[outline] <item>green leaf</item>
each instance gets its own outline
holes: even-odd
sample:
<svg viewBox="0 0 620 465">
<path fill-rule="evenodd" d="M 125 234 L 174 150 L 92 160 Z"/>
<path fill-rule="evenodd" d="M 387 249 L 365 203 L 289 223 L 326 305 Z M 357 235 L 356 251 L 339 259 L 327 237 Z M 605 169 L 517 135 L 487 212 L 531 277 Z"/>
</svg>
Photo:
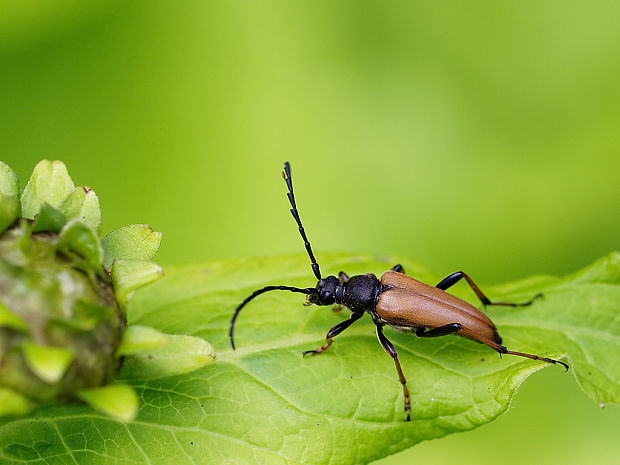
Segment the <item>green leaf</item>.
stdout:
<svg viewBox="0 0 620 465">
<path fill-rule="evenodd" d="M 28 342 L 24 344 L 22 350 L 25 359 L 30 369 L 41 379 L 49 383 L 57 383 L 64 375 L 74 358 L 74 354 L 69 350 L 61 347 L 43 346 Z"/>
<path fill-rule="evenodd" d="M 0 328 L 5 327 L 14 329 L 14 330 L 26 332 L 28 331 L 28 326 L 26 322 L 20 317 L 11 311 L 0 300 Z"/>
<path fill-rule="evenodd" d="M 19 415 L 27 413 L 30 409 L 31 405 L 28 399 L 12 389 L 0 386 L 0 416 L 11 415 Z"/>
<path fill-rule="evenodd" d="M 199 369 L 215 360 L 215 353 L 212 346 L 206 341 L 199 337 L 184 335 L 164 335 L 166 339 L 164 344 L 140 351 L 136 350 L 135 343 L 132 353 L 126 357 L 123 367 L 123 377 L 129 379 L 147 378 L 146 379 L 183 374 Z"/>
<path fill-rule="evenodd" d="M 115 260 L 112 265 L 111 276 L 114 288 L 118 301 L 125 305 L 131 297 L 134 291 L 139 288 L 147 285 L 159 279 L 163 276 L 162 268 L 154 262 L 139 260 Z"/>
<path fill-rule="evenodd" d="M 105 253 L 105 258 L 104 265 L 106 269 L 110 270 L 114 260 L 124 259 L 139 260 L 148 260 L 153 257 L 160 245 L 162 234 L 154 230 L 147 225 L 137 224 L 132 224 L 116 229 L 105 236 L 102 243 Z"/>
<path fill-rule="evenodd" d="M 20 203 L 18 198 L 14 197 L 8 197 L 0 194 L 0 234 L 2 233 L 10 226 L 14 223 L 20 212 Z"/>
<path fill-rule="evenodd" d="M 78 397 L 96 409 L 113 418 L 123 423 L 131 421 L 135 418 L 138 410 L 138 398 L 133 388 L 120 384 L 114 384 L 101 387 L 88 389 L 82 389 L 77 392 Z"/>
<path fill-rule="evenodd" d="M 58 207 L 74 188 L 74 184 L 67 171 L 67 169 L 63 162 L 57 161 L 42 160 L 35 167 L 28 183 L 25 188 L 21 198 L 22 210 L 23 217 L 31 219 L 38 213 L 43 203 L 46 202 L 54 207 Z"/>
<path fill-rule="evenodd" d="M 138 325 L 132 325 L 127 328 L 123 335 L 121 343 L 117 350 L 117 355 L 127 355 L 134 354 L 154 349 L 168 343 L 168 339 L 167 335 L 159 331 L 149 327 Z"/>
<path fill-rule="evenodd" d="M 19 197 L 19 183 L 18 178 L 15 172 L 4 162 L 0 161 L 0 195 L 7 197 Z"/>
<path fill-rule="evenodd" d="M 91 266 L 97 270 L 101 268 L 103 260 L 103 250 L 100 242 L 95 232 L 88 226 L 77 219 L 73 219 L 66 224 L 59 233 L 59 246 L 67 248 L 77 253 L 87 261 Z"/>
<path fill-rule="evenodd" d="M 334 313 L 329 308 L 303 307 L 304 295 L 273 291 L 257 297 L 240 314 L 235 334 L 238 351 L 231 351 L 228 339 L 229 321 L 236 306 L 254 290 L 273 283 L 306 287 L 315 284 L 306 255 L 287 257 L 239 260 L 167 269 L 165 278 L 136 293 L 127 310 L 130 324 L 147 325 L 167 333 L 190 334 L 213 342 L 219 360 L 191 373 L 158 379 L 129 381 L 139 393 L 141 409 L 135 421 L 122 426 L 84 406 L 42 406 L 23 419 L 0 419 L 0 449 L 3 461 L 38 461 L 44 452 L 47 462 L 60 463 L 72 455 L 78 462 L 227 463 L 363 464 L 423 441 L 481 426 L 506 411 L 520 382 L 548 364 L 513 356 L 500 357 L 489 347 L 454 336 L 424 340 L 386 328 L 385 335 L 395 344 L 412 397 L 412 422 L 404 422 L 402 390 L 393 363 L 378 344 L 372 322 L 367 315 L 336 338 L 333 345 L 324 355 L 302 358 L 301 352 L 322 345 L 327 329 L 347 318 L 348 312 Z M 546 295 L 527 308 L 489 307 L 487 314 L 494 320 L 507 348 L 563 359 L 572 366 L 568 375 L 560 367 L 550 366 L 566 384 L 575 380 L 597 403 L 620 403 L 620 320 L 617 316 L 620 305 L 620 254 L 613 253 L 580 272 L 566 278 L 536 277 L 496 287 L 479 285 L 491 299 L 522 301 L 541 291 Z M 433 284 L 443 278 L 405 260 L 338 254 L 319 254 L 324 274 L 380 272 L 402 262 L 408 274 Z M 478 305 L 475 294 L 463 283 L 449 290 Z"/>
<path fill-rule="evenodd" d="M 59 209 L 67 219 L 72 219 L 76 218 L 88 226 L 98 234 L 100 234 L 102 222 L 101 217 L 101 212 L 98 198 L 95 192 L 87 186 L 79 186 L 72 191 L 64 201 L 60 204 Z"/>
<path fill-rule="evenodd" d="M 21 209 L 21 205 L 19 199 L 19 185 L 17 176 L 13 170 L 7 165 L 0 160 L 0 233 L 4 232 L 15 220 L 19 216 Z"/>
<path fill-rule="evenodd" d="M 59 210 L 53 207 L 49 203 L 45 202 L 41 205 L 39 213 L 35 216 L 35 220 L 32 228 L 33 232 L 49 231 L 50 232 L 59 232 L 66 223 L 66 218 Z"/>
</svg>

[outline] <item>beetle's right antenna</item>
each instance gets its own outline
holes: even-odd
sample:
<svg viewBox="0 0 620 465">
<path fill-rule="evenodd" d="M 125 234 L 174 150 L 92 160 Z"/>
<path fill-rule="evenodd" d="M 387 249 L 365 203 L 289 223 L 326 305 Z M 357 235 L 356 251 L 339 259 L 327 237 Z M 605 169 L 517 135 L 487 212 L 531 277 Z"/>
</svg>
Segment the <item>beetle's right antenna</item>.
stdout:
<svg viewBox="0 0 620 465">
<path fill-rule="evenodd" d="M 288 188 L 287 196 L 292 207 L 290 211 L 298 225 L 300 233 L 304 242 L 305 247 L 310 258 L 314 274 L 317 279 L 321 281 L 321 275 L 318 264 L 315 258 L 309 242 L 302 225 L 296 205 L 293 190 L 290 165 L 288 161 L 284 163 L 284 170 L 282 174 Z"/>
</svg>

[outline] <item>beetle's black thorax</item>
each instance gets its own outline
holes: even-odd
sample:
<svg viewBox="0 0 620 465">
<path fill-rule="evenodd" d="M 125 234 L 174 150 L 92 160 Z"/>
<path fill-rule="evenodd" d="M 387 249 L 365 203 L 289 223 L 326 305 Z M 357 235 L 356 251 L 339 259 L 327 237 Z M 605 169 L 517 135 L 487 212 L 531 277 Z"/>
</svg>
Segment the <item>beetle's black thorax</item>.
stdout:
<svg viewBox="0 0 620 465">
<path fill-rule="evenodd" d="M 376 300 L 381 289 L 381 284 L 375 275 L 369 274 L 358 275 L 350 277 L 348 281 L 342 284 L 342 294 L 340 303 L 355 312 L 373 311 L 376 305 Z"/>
<path fill-rule="evenodd" d="M 377 299 L 381 289 L 381 283 L 374 274 L 355 275 L 345 281 L 341 280 L 334 276 L 328 276 L 320 280 L 317 284 L 315 293 L 308 296 L 308 302 L 312 304 L 323 306 L 335 304 L 340 304 L 345 306 L 355 313 L 363 313 L 364 311 L 373 312 L 376 306 Z"/>
</svg>

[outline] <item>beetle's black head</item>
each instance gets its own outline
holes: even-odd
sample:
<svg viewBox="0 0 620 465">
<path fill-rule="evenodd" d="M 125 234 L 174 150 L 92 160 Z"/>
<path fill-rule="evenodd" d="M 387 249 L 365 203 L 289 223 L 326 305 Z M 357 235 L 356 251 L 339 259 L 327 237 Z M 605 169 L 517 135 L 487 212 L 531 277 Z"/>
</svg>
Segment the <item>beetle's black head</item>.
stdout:
<svg viewBox="0 0 620 465">
<path fill-rule="evenodd" d="M 316 287 L 316 293 L 309 294 L 307 300 L 308 305 L 313 304 L 324 306 L 331 305 L 336 302 L 337 291 L 340 281 L 337 277 L 332 275 L 333 276 L 328 276 L 319 280 Z"/>
</svg>

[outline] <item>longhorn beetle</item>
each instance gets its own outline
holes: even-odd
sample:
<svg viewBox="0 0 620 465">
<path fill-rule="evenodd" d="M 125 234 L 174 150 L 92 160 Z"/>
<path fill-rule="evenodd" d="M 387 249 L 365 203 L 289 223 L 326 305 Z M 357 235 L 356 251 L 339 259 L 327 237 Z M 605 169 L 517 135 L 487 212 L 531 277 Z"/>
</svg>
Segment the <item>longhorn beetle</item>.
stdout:
<svg viewBox="0 0 620 465">
<path fill-rule="evenodd" d="M 485 307 L 491 305 L 516 307 L 529 306 L 541 293 L 524 303 L 491 302 L 466 273 L 459 271 L 447 276 L 434 287 L 421 282 L 405 274 L 403 267 L 399 263 L 381 275 L 381 279 L 370 273 L 351 277 L 341 271 L 338 276 L 322 277 L 320 270 L 301 222 L 293 191 L 290 165 L 285 161 L 283 175 L 288 188 L 287 196 L 291 205 L 290 211 L 297 224 L 311 263 L 312 270 L 318 281 L 315 288 L 300 288 L 283 285 L 272 285 L 256 290 L 237 307 L 231 320 L 229 335 L 232 348 L 235 349 L 233 334 L 235 322 L 242 308 L 257 296 L 269 291 L 280 290 L 306 294 L 306 306 L 313 304 L 323 306 L 334 305 L 347 307 L 352 313 L 349 319 L 338 323 L 327 332 L 324 344 L 316 349 L 303 352 L 304 356 L 308 354 L 315 355 L 327 350 L 331 345 L 335 336 L 339 335 L 367 312 L 374 322 L 378 339 L 385 352 L 393 358 L 398 376 L 403 387 L 406 421 L 410 421 L 410 399 L 405 377 L 399 362 L 396 349 L 383 333 L 383 326 L 388 325 L 400 332 L 411 332 L 420 337 L 437 337 L 454 334 L 485 344 L 501 354 L 515 355 L 554 364 L 561 364 L 568 372 L 569 366 L 561 361 L 526 353 L 511 351 L 502 345 L 502 339 L 492 321 L 480 310 L 467 302 L 445 292 L 450 287 L 464 278 Z"/>
</svg>

